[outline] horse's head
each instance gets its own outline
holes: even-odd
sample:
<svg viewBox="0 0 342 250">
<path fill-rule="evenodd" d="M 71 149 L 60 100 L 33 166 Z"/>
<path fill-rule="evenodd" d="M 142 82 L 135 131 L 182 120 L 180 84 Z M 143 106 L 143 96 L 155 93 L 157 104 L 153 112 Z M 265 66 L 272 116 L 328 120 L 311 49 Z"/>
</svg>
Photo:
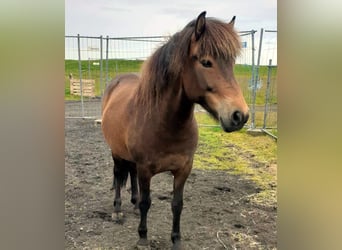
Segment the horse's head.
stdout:
<svg viewBox="0 0 342 250">
<path fill-rule="evenodd" d="M 234 25 L 235 17 L 228 23 L 224 23 L 214 19 L 205 19 L 205 11 L 198 16 L 196 21 L 191 22 L 188 26 L 193 29 L 189 51 L 187 64 L 183 72 L 183 79 L 184 89 L 189 99 L 202 106 L 215 118 L 219 121 L 222 127 L 226 132 L 230 132 L 241 129 L 248 119 L 248 107 L 243 96 L 240 88 L 234 76 L 233 70 L 235 59 L 239 52 L 241 46 L 238 35 L 234 30 Z"/>
</svg>

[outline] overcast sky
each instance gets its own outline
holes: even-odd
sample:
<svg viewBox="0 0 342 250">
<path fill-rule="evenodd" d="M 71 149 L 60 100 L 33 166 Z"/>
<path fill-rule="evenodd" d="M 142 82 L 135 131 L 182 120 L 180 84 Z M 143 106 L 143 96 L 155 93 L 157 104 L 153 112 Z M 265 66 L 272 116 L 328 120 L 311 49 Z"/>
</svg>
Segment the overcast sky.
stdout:
<svg viewBox="0 0 342 250">
<path fill-rule="evenodd" d="M 158 0 L 143 0 L 145 1 L 134 0 L 65 0 L 65 34 L 68 35 L 101 36 L 100 35 L 113 37 L 132 36 L 145 36 L 170 35 L 182 29 L 188 22 L 197 17 L 199 13 L 206 9 L 207 16 L 216 17 L 220 19 L 228 21 L 235 15 L 237 16 L 236 23 L 236 29 L 240 31 L 249 30 L 260 30 L 260 28 L 277 30 L 277 0 L 170 0 L 166 1 Z"/>
</svg>

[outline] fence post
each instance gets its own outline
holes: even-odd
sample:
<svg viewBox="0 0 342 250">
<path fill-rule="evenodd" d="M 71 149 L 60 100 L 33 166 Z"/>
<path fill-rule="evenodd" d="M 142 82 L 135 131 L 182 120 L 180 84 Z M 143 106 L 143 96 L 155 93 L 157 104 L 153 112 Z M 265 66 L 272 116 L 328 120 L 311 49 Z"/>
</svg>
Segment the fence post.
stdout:
<svg viewBox="0 0 342 250">
<path fill-rule="evenodd" d="M 255 127 L 255 114 L 256 112 L 255 108 L 256 102 L 256 97 L 257 85 L 259 76 L 259 72 L 261 53 L 262 44 L 263 34 L 263 28 L 261 28 L 260 38 L 259 47 L 257 64 L 255 68 L 255 72 L 253 82 L 252 102 L 252 106 L 251 123 L 251 128 L 254 129 Z"/>
<path fill-rule="evenodd" d="M 91 71 L 90 60 L 91 60 L 89 56 L 88 59 L 88 79 L 91 79 Z"/>
<path fill-rule="evenodd" d="M 268 73 L 267 78 L 267 83 L 265 99 L 264 116 L 263 129 L 267 128 L 266 127 L 267 110 L 267 109 L 269 102 L 270 85 L 271 76 L 272 64 L 272 59 L 269 59 Z"/>
<path fill-rule="evenodd" d="M 257 32 L 254 30 L 253 29 L 251 34 L 252 36 L 251 40 L 252 38 L 252 79 L 251 77 L 252 81 L 254 81 L 255 65 L 255 45 L 254 34 Z"/>
<path fill-rule="evenodd" d="M 99 82 L 100 86 L 101 96 L 103 95 L 103 37 L 101 34 L 100 39 L 100 84 Z"/>
<path fill-rule="evenodd" d="M 81 112 L 83 118 L 84 116 L 84 112 L 83 97 L 83 93 L 82 76 L 82 72 L 81 57 L 80 40 L 80 36 L 78 33 L 77 37 L 78 45 L 78 60 L 79 72 L 80 86 L 81 102 Z"/>
<path fill-rule="evenodd" d="M 257 31 L 252 30 L 252 34 L 251 32 L 252 38 L 251 36 L 252 44 L 252 74 L 251 78 L 252 90 L 252 98 L 250 99 L 252 107 L 251 112 L 251 128 L 254 128 L 254 114 L 255 112 L 253 104 L 253 95 L 254 83 L 255 65 L 255 41 L 254 36 L 256 32 Z"/>
<path fill-rule="evenodd" d="M 108 63 L 109 57 L 108 59 L 109 47 L 109 37 L 107 34 L 106 41 L 106 81 L 105 88 L 107 87 L 108 83 L 108 77 L 109 79 L 108 74 L 108 65 L 109 61 Z"/>
</svg>

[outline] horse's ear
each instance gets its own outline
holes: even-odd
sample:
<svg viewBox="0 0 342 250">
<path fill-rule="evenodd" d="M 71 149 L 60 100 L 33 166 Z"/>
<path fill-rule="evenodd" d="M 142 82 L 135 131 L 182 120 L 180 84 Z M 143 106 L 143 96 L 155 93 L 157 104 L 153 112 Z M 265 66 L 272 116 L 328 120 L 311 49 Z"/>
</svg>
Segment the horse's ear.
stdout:
<svg viewBox="0 0 342 250">
<path fill-rule="evenodd" d="M 206 21 L 205 19 L 206 11 L 203 11 L 197 18 L 195 26 L 195 37 L 196 41 L 199 40 L 199 39 L 203 33 L 205 29 L 205 25 Z"/>
<path fill-rule="evenodd" d="M 233 16 L 233 17 L 229 23 L 229 26 L 230 24 L 233 28 L 234 27 L 236 16 Z"/>
</svg>

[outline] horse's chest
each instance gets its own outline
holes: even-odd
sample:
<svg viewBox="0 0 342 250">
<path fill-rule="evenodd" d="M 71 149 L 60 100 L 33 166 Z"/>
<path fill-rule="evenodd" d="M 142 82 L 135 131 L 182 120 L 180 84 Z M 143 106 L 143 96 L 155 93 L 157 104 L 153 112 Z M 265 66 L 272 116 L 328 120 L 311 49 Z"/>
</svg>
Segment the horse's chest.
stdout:
<svg viewBox="0 0 342 250">
<path fill-rule="evenodd" d="M 154 160 L 155 164 L 155 172 L 159 172 L 167 170 L 169 171 L 176 170 L 185 166 L 186 166 L 192 161 L 193 155 L 181 154 L 171 154 L 167 153 L 167 154 L 160 153 Z"/>
<path fill-rule="evenodd" d="M 135 160 L 138 164 L 149 165 L 153 166 L 153 172 L 157 173 L 160 172 L 170 170 L 174 170 L 184 166 L 188 164 L 192 161 L 196 148 L 197 142 L 197 138 L 187 139 L 180 139 L 174 138 L 171 140 L 167 138 L 156 137 L 154 138 L 142 138 L 138 140 L 132 145 L 131 152 Z"/>
</svg>

